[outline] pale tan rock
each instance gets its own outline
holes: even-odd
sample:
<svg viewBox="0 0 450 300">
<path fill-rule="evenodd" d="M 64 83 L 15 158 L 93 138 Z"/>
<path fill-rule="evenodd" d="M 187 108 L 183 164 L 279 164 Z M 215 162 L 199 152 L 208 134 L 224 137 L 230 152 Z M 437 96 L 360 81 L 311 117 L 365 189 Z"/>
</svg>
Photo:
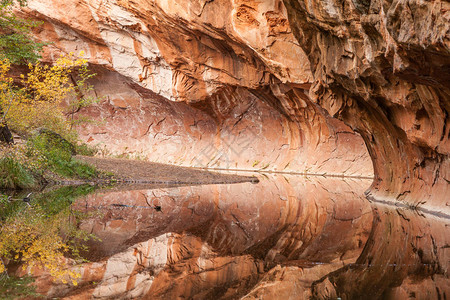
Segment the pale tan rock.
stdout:
<svg viewBox="0 0 450 300">
<path fill-rule="evenodd" d="M 307 96 L 312 80 L 309 61 L 291 31 L 285 7 L 281 1 L 216 1 L 196 2 L 174 1 L 85 1 L 72 0 L 61 5 L 58 0 L 45 1 L 31 0 L 22 13 L 44 21 L 44 28 L 36 33 L 38 39 L 57 41 L 45 48 L 44 60 L 52 61 L 60 53 L 84 51 L 97 76 L 93 81 L 96 96 L 103 100 L 96 106 L 81 112 L 78 117 L 89 117 L 95 121 L 80 128 L 82 139 L 100 147 L 103 154 L 121 155 L 186 166 L 252 169 L 372 176 L 372 166 L 362 139 L 343 124 L 329 118 Z M 190 103 L 195 109 L 167 102 L 163 98 Z"/>
<path fill-rule="evenodd" d="M 316 172 L 356 174 L 352 162 L 360 166 L 358 175 L 372 174 L 372 170 L 361 140 L 349 133 L 344 141 L 337 136 L 342 125 L 330 120 L 327 113 L 343 121 L 362 136 L 373 163 L 376 178 L 369 194 L 372 198 L 389 202 L 406 201 L 415 205 L 420 203 L 435 211 L 443 210 L 449 215 L 445 196 L 449 189 L 449 85 L 448 62 L 450 58 L 449 5 L 447 1 L 344 1 L 341 5 L 334 1 L 271 0 L 267 1 L 113 1 L 83 0 L 57 1 L 31 0 L 23 13 L 46 22 L 41 30 L 36 32 L 37 38 L 54 41 L 45 51 L 44 59 L 51 61 L 61 52 L 85 50 L 91 63 L 120 74 L 130 83 L 116 88 L 121 93 L 152 91 L 142 98 L 153 98 L 157 94 L 170 100 L 191 103 L 211 116 L 219 125 L 207 137 L 200 139 L 204 132 L 196 134 L 195 145 L 203 145 L 193 153 L 208 152 L 207 159 L 199 164 L 210 166 L 247 168 L 257 162 L 264 163 L 263 167 L 279 170 L 289 166 L 294 170 L 309 170 Z M 193 166 L 185 160 L 193 155 L 183 145 L 195 144 L 180 136 L 160 135 L 161 139 L 174 141 L 151 145 L 146 141 L 147 148 L 138 145 L 141 135 L 109 138 L 89 135 L 84 139 L 103 144 L 114 153 L 126 153 L 125 147 L 143 158 Z M 228 128 L 222 126 L 244 118 L 237 113 L 229 114 L 241 103 L 247 104 L 254 96 L 271 108 L 257 114 L 272 120 L 269 131 L 261 131 L 261 120 L 252 119 L 251 125 L 240 124 L 247 129 L 254 128 L 261 137 L 255 148 L 243 153 L 227 146 L 235 141 L 226 138 Z M 153 121 L 140 117 L 140 129 L 133 123 L 133 130 L 142 135 Z M 140 98 L 132 97 L 119 104 L 120 110 L 141 102 Z M 182 131 L 171 125 L 169 133 L 190 132 L 185 124 Z M 111 117 L 109 121 L 123 128 L 130 125 Z M 284 136 L 285 140 L 279 139 L 266 148 L 267 139 Z M 274 155 L 265 163 L 258 151 Z M 111 131 L 88 128 L 106 136 Z M 157 154 L 156 148 L 166 151 L 167 155 Z M 135 111 L 127 111 L 127 116 L 135 115 Z M 229 157 L 233 151 L 241 154 Z M 225 152 L 229 161 L 222 160 Z M 243 156 L 248 163 L 239 161 Z M 229 132 L 235 138 L 237 132 Z"/>
</svg>

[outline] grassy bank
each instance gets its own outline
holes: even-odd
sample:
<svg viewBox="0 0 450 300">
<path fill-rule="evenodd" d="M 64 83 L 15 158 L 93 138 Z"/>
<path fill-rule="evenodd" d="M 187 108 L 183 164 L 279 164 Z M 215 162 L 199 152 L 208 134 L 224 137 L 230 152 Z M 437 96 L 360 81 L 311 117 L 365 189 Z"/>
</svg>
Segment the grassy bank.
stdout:
<svg viewBox="0 0 450 300">
<path fill-rule="evenodd" d="M 93 154 L 93 150 L 89 149 L 85 146 L 76 146 L 68 141 L 53 133 L 42 133 L 34 136 L 21 145 L 15 145 L 3 146 L 0 150 L 0 189 L 35 189 L 49 182 L 71 179 L 82 180 L 90 180 L 104 175 L 93 167 L 77 160 L 73 156 L 75 152 L 85 155 Z"/>
</svg>

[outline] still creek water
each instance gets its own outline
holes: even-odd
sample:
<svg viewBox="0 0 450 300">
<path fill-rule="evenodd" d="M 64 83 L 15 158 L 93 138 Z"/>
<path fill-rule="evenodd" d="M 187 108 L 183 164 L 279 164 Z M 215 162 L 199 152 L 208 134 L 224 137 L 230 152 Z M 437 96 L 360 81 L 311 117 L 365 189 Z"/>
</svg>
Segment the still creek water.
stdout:
<svg viewBox="0 0 450 300">
<path fill-rule="evenodd" d="M 78 267 L 82 274 L 77 287 L 70 284 L 52 283 L 44 276 L 35 280 L 41 291 L 57 297 L 70 295 L 71 299 L 131 299 L 220 299 L 304 299 L 313 298 L 350 299 L 450 299 L 448 270 L 450 255 L 450 239 L 449 220 L 421 214 L 410 210 L 371 203 L 364 198 L 364 192 L 370 185 L 370 180 L 363 180 L 275 175 L 262 175 L 258 184 L 246 183 L 222 185 L 160 187 L 121 187 L 98 191 L 73 200 L 72 210 L 89 213 L 79 227 L 94 234 L 101 240 L 88 242 L 89 250 L 85 255 L 90 262 Z"/>
</svg>

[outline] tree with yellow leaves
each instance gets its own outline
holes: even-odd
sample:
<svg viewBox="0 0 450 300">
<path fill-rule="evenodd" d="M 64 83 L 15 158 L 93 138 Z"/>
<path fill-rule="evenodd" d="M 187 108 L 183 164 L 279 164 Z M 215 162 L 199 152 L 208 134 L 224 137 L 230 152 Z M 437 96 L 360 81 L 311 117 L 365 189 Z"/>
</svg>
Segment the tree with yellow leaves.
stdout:
<svg viewBox="0 0 450 300">
<path fill-rule="evenodd" d="M 0 124 L 7 124 L 14 130 L 23 133 L 27 133 L 36 128 L 43 127 L 50 129 L 63 134 L 68 134 L 73 124 L 73 119 L 67 119 L 61 105 L 62 101 L 69 97 L 71 100 L 70 105 L 74 106 L 92 102 L 87 101 L 80 95 L 81 91 L 88 89 L 87 80 L 95 75 L 89 73 L 86 60 L 80 57 L 83 53 L 77 56 L 72 53 L 68 55 L 59 57 L 53 65 L 41 64 L 42 63 L 28 64 L 29 72 L 26 74 L 21 74 L 16 83 L 9 75 L 11 65 L 7 58 L 0 61 L 0 108 L 3 112 L 0 120 Z M 73 77 L 78 79 L 72 81 Z"/>
<path fill-rule="evenodd" d="M 91 104 L 94 100 L 84 95 L 90 88 L 87 82 L 94 75 L 89 72 L 86 58 L 82 59 L 83 53 L 62 55 L 52 64 L 37 62 L 43 44 L 35 43 L 29 35 L 29 29 L 35 25 L 30 22 L 14 17 L 12 7 L 13 3 L 26 4 L 26 0 L 0 0 L 0 141 L 13 142 L 9 129 L 27 135 L 37 128 L 43 127 L 51 130 L 65 137 L 73 136 L 74 112 L 81 107 Z M 62 227 L 69 222 L 62 220 L 68 215 L 62 210 L 51 215 L 40 206 L 32 206 L 27 202 L 27 206 L 11 215 L 0 214 L 0 282 L 4 274 L 8 277 L 7 268 L 10 263 L 18 263 L 27 268 L 45 268 L 55 279 L 70 280 L 75 284 L 78 273 L 64 267 L 65 255 L 77 256 L 78 250 L 71 241 L 86 238 L 80 230 L 64 228 Z M 17 147 L 2 147 L 15 154 L 3 156 L 0 150 L 0 187 L 5 173 L 12 178 L 10 188 L 20 188 L 11 173 L 17 173 L 19 167 L 25 170 L 32 169 L 34 173 L 40 168 L 33 166 L 33 162 L 55 163 L 55 160 L 74 171 L 76 165 L 71 160 L 71 153 L 60 147 L 48 146 L 48 139 L 44 136 L 34 140 L 30 138 L 22 151 L 17 151 Z M 28 63 L 28 71 L 17 77 L 12 77 L 11 70 L 15 65 Z M 62 102 L 69 100 L 69 107 L 63 108 Z M 0 194 L 0 208 L 5 204 Z M 47 147 L 41 147 L 40 143 L 45 143 Z M 3 294 L 0 288 L 0 299 Z"/>
<path fill-rule="evenodd" d="M 81 256 L 87 251 L 86 241 L 99 239 L 95 236 L 79 228 L 79 224 L 91 214 L 71 209 L 71 203 L 77 198 L 95 191 L 97 187 L 87 186 L 66 186 L 58 189 L 54 189 L 41 194 L 34 195 L 29 203 L 17 197 L 10 197 L 0 194 L 0 299 L 9 294 L 8 290 L 13 287 L 17 272 L 10 272 L 19 264 L 22 268 L 22 272 L 32 276 L 43 271 L 52 276 L 53 280 L 68 284 L 77 285 L 77 281 L 80 276 L 80 264 L 87 261 Z"/>
<path fill-rule="evenodd" d="M 7 60 L 9 62 L 16 64 L 21 64 L 29 62 L 36 62 L 40 57 L 39 53 L 45 44 L 36 42 L 30 37 L 30 32 L 32 28 L 38 26 L 39 23 L 16 17 L 13 11 L 14 3 L 25 7 L 27 0 L 0 0 L 0 60 Z M 6 123 L 3 121 L 0 125 L 0 140 L 9 143 L 13 142 L 12 136 Z M 0 107 L 0 113 L 4 108 Z"/>
</svg>

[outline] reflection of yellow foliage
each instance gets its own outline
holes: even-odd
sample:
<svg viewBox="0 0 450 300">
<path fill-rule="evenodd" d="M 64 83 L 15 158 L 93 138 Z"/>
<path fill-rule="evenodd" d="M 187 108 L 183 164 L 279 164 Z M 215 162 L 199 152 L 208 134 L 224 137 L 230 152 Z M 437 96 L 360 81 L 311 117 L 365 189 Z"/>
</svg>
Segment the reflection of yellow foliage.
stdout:
<svg viewBox="0 0 450 300">
<path fill-rule="evenodd" d="M 5 121 L 14 129 L 23 132 L 39 127 L 45 127 L 61 133 L 68 133 L 70 126 L 70 121 L 65 118 L 60 104 L 67 97 L 77 98 L 76 92 L 86 88 L 86 80 L 92 77 L 87 68 L 87 60 L 78 57 L 71 53 L 68 55 L 59 57 L 52 66 L 40 64 L 28 64 L 29 72 L 26 76 L 22 74 L 19 80 L 19 88 L 13 84 L 13 79 L 7 74 L 10 69 L 10 64 L 8 60 L 0 60 L 0 108 L 5 115 Z M 75 83 L 70 81 L 70 76 L 78 77 Z"/>
<path fill-rule="evenodd" d="M 6 270 L 4 265 L 2 261 L 0 261 L 0 275 L 2 273 Z"/>
<path fill-rule="evenodd" d="M 0 257 L 10 260 L 19 261 L 23 263 L 25 268 L 42 267 L 49 271 L 50 275 L 57 279 L 61 279 L 65 284 L 67 277 L 71 277 L 72 283 L 76 285 L 76 278 L 80 278 L 80 274 L 72 270 L 63 267 L 65 260 L 63 255 L 69 251 L 70 247 L 62 238 L 60 234 L 61 226 L 63 222 L 64 213 L 50 217 L 45 215 L 39 207 L 29 207 L 29 208 L 6 220 L 2 225 L 0 232 Z M 4 271 L 5 267 L 0 260 L 0 272 Z"/>
</svg>

